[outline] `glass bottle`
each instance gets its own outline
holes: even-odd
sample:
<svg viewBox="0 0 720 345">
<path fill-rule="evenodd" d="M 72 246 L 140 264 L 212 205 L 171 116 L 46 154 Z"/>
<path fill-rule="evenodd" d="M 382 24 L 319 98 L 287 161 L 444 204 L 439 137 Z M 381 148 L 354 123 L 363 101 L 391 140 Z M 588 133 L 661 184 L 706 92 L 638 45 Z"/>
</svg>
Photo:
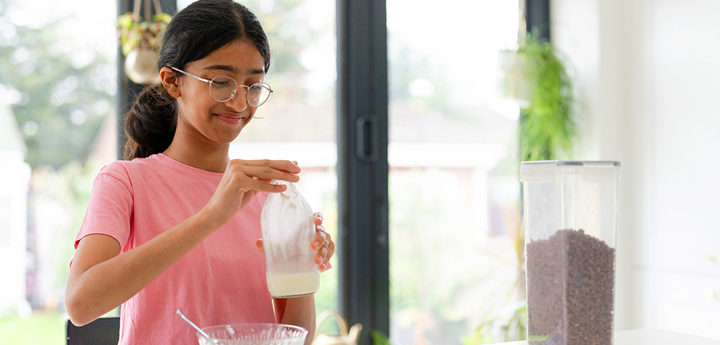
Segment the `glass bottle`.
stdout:
<svg viewBox="0 0 720 345">
<path fill-rule="evenodd" d="M 277 180 L 272 184 L 286 185 L 287 189 L 280 193 L 270 193 L 264 204 L 261 215 L 261 225 L 266 267 L 266 275 L 268 287 L 272 296 L 278 298 L 295 297 L 317 293 L 320 283 L 320 274 L 318 266 L 315 262 L 316 251 L 311 248 L 311 244 L 316 236 L 316 229 L 313 212 L 309 204 L 300 192 L 295 183 Z"/>
</svg>

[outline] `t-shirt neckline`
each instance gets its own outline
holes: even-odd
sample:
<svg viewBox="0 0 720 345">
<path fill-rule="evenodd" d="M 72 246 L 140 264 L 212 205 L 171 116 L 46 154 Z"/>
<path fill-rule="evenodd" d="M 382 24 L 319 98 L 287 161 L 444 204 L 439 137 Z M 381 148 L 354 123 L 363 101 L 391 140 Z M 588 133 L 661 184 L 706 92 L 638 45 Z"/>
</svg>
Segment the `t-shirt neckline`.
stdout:
<svg viewBox="0 0 720 345">
<path fill-rule="evenodd" d="M 194 167 L 178 161 L 170 157 L 163 153 L 159 153 L 155 155 L 161 160 L 178 167 L 184 170 L 194 173 L 198 173 L 205 174 L 209 176 L 220 178 L 223 176 L 223 173 L 219 173 L 207 171 L 196 167 Z"/>
</svg>

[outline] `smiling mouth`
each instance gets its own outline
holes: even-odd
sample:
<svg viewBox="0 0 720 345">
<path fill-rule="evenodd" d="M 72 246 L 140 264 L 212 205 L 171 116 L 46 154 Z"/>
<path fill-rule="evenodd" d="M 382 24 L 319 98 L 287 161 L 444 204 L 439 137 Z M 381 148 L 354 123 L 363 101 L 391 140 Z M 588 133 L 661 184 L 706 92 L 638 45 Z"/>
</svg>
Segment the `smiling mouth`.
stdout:
<svg viewBox="0 0 720 345">
<path fill-rule="evenodd" d="M 229 115 L 215 114 L 220 120 L 229 124 L 236 124 L 241 122 L 245 120 L 245 116 L 233 116 Z"/>
</svg>

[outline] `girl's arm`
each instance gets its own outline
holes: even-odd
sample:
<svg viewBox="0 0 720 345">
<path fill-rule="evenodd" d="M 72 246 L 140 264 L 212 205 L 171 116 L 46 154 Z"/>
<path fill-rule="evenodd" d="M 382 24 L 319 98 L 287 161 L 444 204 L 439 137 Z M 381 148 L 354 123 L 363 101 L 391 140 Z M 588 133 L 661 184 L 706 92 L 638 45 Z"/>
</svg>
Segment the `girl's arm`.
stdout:
<svg viewBox="0 0 720 345">
<path fill-rule="evenodd" d="M 278 323 L 299 326 L 309 331 L 304 345 L 309 345 L 313 342 L 316 326 L 316 313 L 315 308 L 314 295 L 313 295 L 285 299 L 274 299 L 275 310 L 276 314 L 276 319 Z"/>
<path fill-rule="evenodd" d="M 280 179 L 295 182 L 299 179 L 296 175 L 301 170 L 290 161 L 246 161 L 234 160 L 229 163 L 218 187 L 209 202 L 202 210 L 147 242 L 120 255 L 120 244 L 112 237 L 97 234 L 84 237 L 78 244 L 68 278 L 65 300 L 67 312 L 72 322 L 77 325 L 84 325 L 103 315 L 125 302 L 145 287 L 169 267 L 242 209 L 259 191 L 280 192 L 285 190 L 285 186 L 273 185 L 268 182 L 272 179 Z"/>
<path fill-rule="evenodd" d="M 115 308 L 129 299 L 146 286 L 221 225 L 205 209 L 147 242 L 119 256 L 120 244 L 110 236 L 98 234 L 85 236 L 79 243 L 70 270 L 66 292 L 66 308 L 71 321 L 78 326 L 85 325 Z"/>
</svg>

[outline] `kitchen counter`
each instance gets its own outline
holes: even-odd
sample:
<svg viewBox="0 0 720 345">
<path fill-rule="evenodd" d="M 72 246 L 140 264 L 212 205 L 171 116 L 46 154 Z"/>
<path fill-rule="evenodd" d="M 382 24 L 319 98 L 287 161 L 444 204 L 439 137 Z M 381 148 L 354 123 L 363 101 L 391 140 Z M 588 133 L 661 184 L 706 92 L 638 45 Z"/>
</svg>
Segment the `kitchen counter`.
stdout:
<svg viewBox="0 0 720 345">
<path fill-rule="evenodd" d="M 706 338 L 680 333 L 663 330 L 646 329 L 640 330 L 629 330 L 616 332 L 614 345 L 720 345 L 720 340 Z M 528 345 L 527 341 L 499 343 L 494 345 Z"/>
</svg>

